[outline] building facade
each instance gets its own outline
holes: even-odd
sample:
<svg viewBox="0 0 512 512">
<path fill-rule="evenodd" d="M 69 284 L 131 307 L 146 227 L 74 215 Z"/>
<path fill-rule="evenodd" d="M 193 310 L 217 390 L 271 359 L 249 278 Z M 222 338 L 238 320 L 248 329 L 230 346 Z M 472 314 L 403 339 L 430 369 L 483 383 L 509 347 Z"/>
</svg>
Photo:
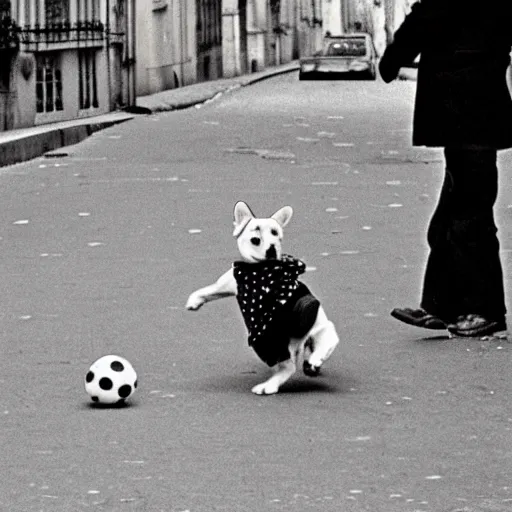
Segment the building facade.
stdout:
<svg viewBox="0 0 512 512">
<path fill-rule="evenodd" d="M 320 48 L 322 36 L 322 0 L 137 0 L 137 95 L 144 95 L 192 83 L 244 74 L 287 62 Z"/>
<path fill-rule="evenodd" d="M 203 81 L 258 71 L 311 53 L 320 48 L 323 33 L 322 0 L 0 0 L 0 131 L 104 114 L 118 108 L 135 105 L 136 97 Z"/>
<path fill-rule="evenodd" d="M 223 77 L 223 36 L 228 37 L 227 33 L 223 35 L 223 0 L 196 0 L 196 18 L 195 22 L 196 30 L 196 81 L 203 81 L 217 79 Z"/>
<path fill-rule="evenodd" d="M 342 21 L 342 17 L 341 0 L 323 0 L 323 9 L 322 13 L 323 23 L 323 30 L 324 34 L 338 35 L 343 33 Z"/>
<path fill-rule="evenodd" d="M 19 115 L 16 117 L 16 99 L 13 93 L 15 87 L 13 83 L 13 74 L 12 70 L 16 64 L 16 56 L 19 51 L 18 27 L 12 17 L 10 1 L 0 0 L 0 131 L 13 128 L 19 120 Z"/>
<path fill-rule="evenodd" d="M 196 4 L 190 0 L 137 0 L 136 11 L 136 58 L 137 95 L 141 96 L 194 83 L 196 79 L 196 28 L 195 20 Z"/>
<path fill-rule="evenodd" d="M 378 55 L 382 55 L 387 45 L 392 39 L 394 33 L 411 9 L 411 7 L 415 0 L 328 0 L 332 2 L 340 2 L 341 10 L 342 30 L 345 32 L 362 31 L 370 33 L 373 37 L 374 44 Z"/>
<path fill-rule="evenodd" d="M 0 20 L 4 41 L 0 50 L 2 75 L 0 109 L 0 129 L 4 130 L 98 115 L 135 101 L 134 77 L 132 72 L 134 59 L 133 48 L 130 41 L 134 31 L 129 22 L 132 16 L 131 0 L 19 0 L 13 1 L 1 0 Z"/>
<path fill-rule="evenodd" d="M 246 0 L 245 19 L 240 22 L 245 23 L 244 32 L 246 37 L 245 68 L 252 72 L 289 62 L 300 57 L 313 53 L 321 47 L 323 21 L 322 16 L 322 0 L 268 0 L 264 3 L 257 0 Z"/>
</svg>

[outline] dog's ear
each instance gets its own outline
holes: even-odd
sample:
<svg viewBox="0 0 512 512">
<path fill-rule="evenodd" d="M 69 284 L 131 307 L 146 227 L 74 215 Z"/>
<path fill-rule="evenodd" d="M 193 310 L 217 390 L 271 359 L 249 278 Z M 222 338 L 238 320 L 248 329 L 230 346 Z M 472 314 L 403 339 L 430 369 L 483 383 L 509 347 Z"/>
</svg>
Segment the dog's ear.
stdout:
<svg viewBox="0 0 512 512">
<path fill-rule="evenodd" d="M 281 227 L 285 227 L 289 222 L 290 221 L 293 214 L 293 210 L 292 207 L 288 206 L 284 206 L 273 214 L 271 217 L 272 218 L 278 222 L 281 226 Z"/>
<path fill-rule="evenodd" d="M 253 213 L 245 202 L 240 201 L 235 204 L 234 210 L 234 229 L 233 236 L 238 237 L 241 233 L 247 224 L 251 219 L 255 217 Z"/>
</svg>

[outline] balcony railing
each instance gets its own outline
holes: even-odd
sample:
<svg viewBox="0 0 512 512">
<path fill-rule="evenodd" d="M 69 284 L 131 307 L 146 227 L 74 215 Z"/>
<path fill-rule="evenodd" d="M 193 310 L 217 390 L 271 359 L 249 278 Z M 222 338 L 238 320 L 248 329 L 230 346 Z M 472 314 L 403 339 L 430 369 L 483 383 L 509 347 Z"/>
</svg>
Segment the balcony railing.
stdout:
<svg viewBox="0 0 512 512">
<path fill-rule="evenodd" d="M 0 19 L 0 50 L 16 50 L 19 46 L 19 33 L 20 29 L 13 20 L 9 17 L 5 17 Z"/>
<path fill-rule="evenodd" d="M 20 41 L 25 44 L 31 45 L 36 44 L 45 44 L 47 45 L 65 43 L 94 42 L 102 42 L 105 38 L 105 26 L 99 21 L 85 21 L 76 23 L 64 22 L 52 23 L 42 27 L 36 24 L 35 26 L 27 26 L 20 30 Z"/>
</svg>

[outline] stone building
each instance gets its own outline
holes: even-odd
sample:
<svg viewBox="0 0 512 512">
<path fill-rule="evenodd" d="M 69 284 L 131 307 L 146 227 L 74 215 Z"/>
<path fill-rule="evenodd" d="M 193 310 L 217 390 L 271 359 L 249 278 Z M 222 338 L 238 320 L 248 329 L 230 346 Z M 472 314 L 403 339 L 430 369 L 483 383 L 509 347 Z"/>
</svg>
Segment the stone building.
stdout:
<svg viewBox="0 0 512 512">
<path fill-rule="evenodd" d="M 322 35 L 322 0 L 137 0 L 137 94 L 143 95 L 192 83 L 226 77 L 231 77 L 291 61 L 320 47 Z"/>
<path fill-rule="evenodd" d="M 348 32 L 361 30 L 370 33 L 373 37 L 374 42 L 378 55 L 382 55 L 387 43 L 392 37 L 394 32 L 402 22 L 410 10 L 415 0 L 341 0 L 342 4 L 342 18 L 344 31 Z"/>
<path fill-rule="evenodd" d="M 196 8 L 195 1 L 187 0 L 137 0 L 136 13 L 136 61 L 137 95 L 142 96 L 163 90 L 175 88 L 195 82 L 196 74 L 195 44 L 196 40 L 195 14 Z"/>
<path fill-rule="evenodd" d="M 121 107 L 135 105 L 135 97 L 194 83 L 258 71 L 312 53 L 321 47 L 322 34 L 322 0 L 0 0 L 0 131 L 103 114 Z"/>
<path fill-rule="evenodd" d="M 133 104 L 135 100 L 133 65 L 134 60 L 132 39 L 134 32 L 132 24 L 134 0 L 18 0 L 14 2 L 0 0 L 0 67 L 2 75 L 0 86 L 0 129 L 5 130 L 92 116 L 108 112 L 119 106 Z"/>
</svg>

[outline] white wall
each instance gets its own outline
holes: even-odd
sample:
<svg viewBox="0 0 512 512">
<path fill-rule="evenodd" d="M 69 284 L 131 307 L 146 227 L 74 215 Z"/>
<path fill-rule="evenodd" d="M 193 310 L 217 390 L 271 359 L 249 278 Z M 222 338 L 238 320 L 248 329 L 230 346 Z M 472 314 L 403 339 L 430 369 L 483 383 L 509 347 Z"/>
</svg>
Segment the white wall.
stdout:
<svg viewBox="0 0 512 512">
<path fill-rule="evenodd" d="M 328 31 L 333 35 L 337 35 L 343 32 L 342 26 L 341 11 L 341 0 L 323 0 L 322 7 L 323 29 L 324 36 Z"/>
<path fill-rule="evenodd" d="M 136 45 L 136 61 L 137 95 L 145 95 L 195 82 L 195 0 L 137 0 L 136 23 L 137 30 Z"/>
<path fill-rule="evenodd" d="M 240 21 L 238 9 L 238 0 L 222 0 L 222 53 L 223 77 L 230 77 L 239 76 L 241 67 L 240 64 Z"/>
</svg>

